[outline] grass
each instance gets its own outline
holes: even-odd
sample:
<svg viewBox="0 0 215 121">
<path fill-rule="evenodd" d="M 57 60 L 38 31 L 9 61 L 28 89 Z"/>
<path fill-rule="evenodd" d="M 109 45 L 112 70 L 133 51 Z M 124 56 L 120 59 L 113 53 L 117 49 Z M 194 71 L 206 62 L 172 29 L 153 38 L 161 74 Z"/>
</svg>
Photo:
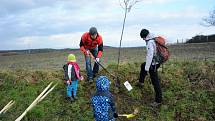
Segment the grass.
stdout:
<svg viewBox="0 0 215 121">
<path fill-rule="evenodd" d="M 140 121 L 145 120 L 150 121 L 159 120 L 163 121 L 164 120 L 170 121 L 175 120 L 193 120 L 198 121 L 215 120 L 215 78 L 215 64 L 211 61 L 205 61 L 201 62 L 197 61 L 186 62 L 170 61 L 164 65 L 163 73 L 160 69 L 159 73 L 161 80 L 163 95 L 163 103 L 161 107 L 157 108 L 153 108 L 149 105 L 154 99 L 154 95 L 153 88 L 148 77 L 147 77 L 143 88 L 138 88 L 134 86 L 132 91 L 128 92 L 122 84 L 120 89 L 120 93 L 114 93 L 114 80 L 110 77 L 109 77 L 113 83 L 111 85 L 111 90 L 116 100 L 117 109 L 119 113 L 131 113 L 136 108 L 138 108 L 140 113 L 132 120 Z M 16 102 L 14 106 L 6 114 L 0 115 L 0 120 L 4 121 L 15 120 L 20 115 L 51 81 L 59 83 L 58 85 L 49 95 L 24 117 L 23 121 L 45 121 L 49 120 L 58 121 L 66 121 L 68 120 L 75 121 L 79 120 L 84 121 L 89 121 L 93 120 L 93 114 L 90 102 L 90 98 L 93 94 L 95 90 L 95 84 L 89 84 L 84 81 L 80 81 L 78 89 L 78 95 L 79 99 L 73 103 L 68 102 L 65 98 L 65 86 L 62 81 L 63 75 L 63 70 L 27 70 L 17 69 L 19 70 L 0 71 L 0 108 L 2 108 L 11 100 L 15 100 Z M 128 79 L 132 86 L 134 85 L 138 77 L 140 63 L 136 62 L 126 63 L 120 65 L 119 71 L 121 79 L 120 80 L 121 84 Z M 113 63 L 107 66 L 107 69 L 112 72 L 116 72 L 116 64 Z M 108 75 L 104 70 L 100 70 L 100 75 Z M 125 118 L 120 117 L 118 120 L 125 121 Z"/>
<path fill-rule="evenodd" d="M 121 53 L 119 71 L 121 86 L 120 93 L 115 93 L 114 80 L 104 70 L 100 70 L 100 75 L 107 75 L 112 82 L 111 86 L 111 90 L 116 100 L 117 109 L 119 113 L 130 113 L 134 111 L 134 109 L 138 108 L 140 113 L 131 121 L 140 121 L 145 120 L 150 121 L 161 120 L 159 121 L 185 120 L 202 121 L 215 120 L 215 67 L 214 60 L 215 54 L 214 43 L 205 43 L 201 44 L 189 44 L 173 45 L 169 46 L 171 58 L 163 67 L 159 69 L 159 74 L 161 79 L 161 83 L 163 94 L 163 103 L 161 107 L 157 108 L 153 108 L 148 105 L 154 100 L 154 92 L 149 77 L 146 78 L 143 88 L 138 88 L 134 86 L 137 81 L 140 69 L 141 62 L 144 62 L 145 54 L 144 48 L 123 48 Z M 49 95 L 24 117 L 23 121 L 45 121 L 49 120 L 56 121 L 90 121 L 94 120 L 90 100 L 91 97 L 95 91 L 95 84 L 89 84 L 85 81 L 80 81 L 77 94 L 79 98 L 76 102 L 72 103 L 65 100 L 66 91 L 65 86 L 63 83 L 63 72 L 62 67 L 66 60 L 67 55 L 71 52 L 75 54 L 86 80 L 86 75 L 83 56 L 79 50 L 73 50 L 69 51 L 59 51 L 31 54 L 22 54 L 2 55 L 0 52 L 0 110 L 11 100 L 15 100 L 16 102 L 12 108 L 5 114 L 0 115 L 0 121 L 8 121 L 15 120 L 32 102 L 51 81 L 59 84 Z M 117 48 L 105 48 L 101 62 L 110 72 L 116 75 L 117 69 L 117 64 L 116 66 L 118 50 Z M 129 92 L 126 89 L 122 84 L 127 80 L 132 84 L 133 90 Z M 116 120 L 123 121 L 128 120 L 121 117 Z"/>
</svg>

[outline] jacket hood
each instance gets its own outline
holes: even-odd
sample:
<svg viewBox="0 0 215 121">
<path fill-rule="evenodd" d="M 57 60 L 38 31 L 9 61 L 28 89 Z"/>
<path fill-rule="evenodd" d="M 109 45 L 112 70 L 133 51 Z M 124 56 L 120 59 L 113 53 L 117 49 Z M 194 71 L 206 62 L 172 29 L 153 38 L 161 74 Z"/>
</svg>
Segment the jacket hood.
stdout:
<svg viewBox="0 0 215 121">
<path fill-rule="evenodd" d="M 155 38 L 154 34 L 150 33 L 146 36 L 145 40 L 147 40 L 145 41 Z"/>
<path fill-rule="evenodd" d="M 96 86 L 97 92 L 104 92 L 109 91 L 110 82 L 106 76 L 101 76 L 97 78 L 96 82 Z"/>
</svg>

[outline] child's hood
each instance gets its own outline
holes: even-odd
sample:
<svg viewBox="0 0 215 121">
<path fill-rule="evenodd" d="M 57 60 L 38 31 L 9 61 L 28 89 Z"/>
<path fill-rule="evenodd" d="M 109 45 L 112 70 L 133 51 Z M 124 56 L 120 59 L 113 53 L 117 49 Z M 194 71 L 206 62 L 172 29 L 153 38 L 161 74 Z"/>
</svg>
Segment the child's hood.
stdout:
<svg viewBox="0 0 215 121">
<path fill-rule="evenodd" d="M 97 92 L 102 92 L 109 91 L 110 82 L 106 76 L 101 76 L 97 78 L 96 82 L 96 86 Z"/>
</svg>

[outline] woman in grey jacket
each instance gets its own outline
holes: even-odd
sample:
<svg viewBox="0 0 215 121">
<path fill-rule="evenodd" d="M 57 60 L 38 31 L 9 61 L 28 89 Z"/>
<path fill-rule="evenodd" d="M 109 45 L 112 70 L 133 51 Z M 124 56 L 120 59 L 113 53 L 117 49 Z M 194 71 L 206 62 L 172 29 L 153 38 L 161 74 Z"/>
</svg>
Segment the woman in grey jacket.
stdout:
<svg viewBox="0 0 215 121">
<path fill-rule="evenodd" d="M 144 40 L 146 41 L 146 50 L 147 48 L 146 62 L 144 62 L 141 66 L 140 76 L 139 81 L 137 84 L 137 86 L 141 86 L 142 87 L 144 83 L 144 80 L 148 72 L 149 72 L 151 80 L 152 83 L 154 88 L 155 94 L 155 103 L 154 101 L 151 105 L 154 107 L 156 107 L 160 105 L 162 100 L 162 93 L 160 83 L 158 76 L 157 69 L 158 69 L 160 65 L 155 59 L 157 50 L 156 49 L 155 36 L 146 29 L 142 29 L 140 33 L 140 37 Z"/>
</svg>

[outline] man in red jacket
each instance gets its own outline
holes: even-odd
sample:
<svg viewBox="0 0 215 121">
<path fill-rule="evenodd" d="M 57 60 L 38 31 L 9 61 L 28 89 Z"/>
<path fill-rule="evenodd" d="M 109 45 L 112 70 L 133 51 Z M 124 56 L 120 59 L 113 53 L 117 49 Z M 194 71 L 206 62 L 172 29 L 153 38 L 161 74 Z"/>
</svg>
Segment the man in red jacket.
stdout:
<svg viewBox="0 0 215 121">
<path fill-rule="evenodd" d="M 86 67 L 87 74 L 87 78 L 89 82 L 92 82 L 94 77 L 95 77 L 99 70 L 99 66 L 95 61 L 94 66 L 92 70 L 91 62 L 91 58 L 89 54 L 90 53 L 92 53 L 98 63 L 101 56 L 102 56 L 103 48 L 103 41 L 101 35 L 99 35 L 96 28 L 95 27 L 91 27 L 89 30 L 89 32 L 86 32 L 82 35 L 80 43 L 80 49 L 83 53 L 85 55 Z"/>
</svg>

